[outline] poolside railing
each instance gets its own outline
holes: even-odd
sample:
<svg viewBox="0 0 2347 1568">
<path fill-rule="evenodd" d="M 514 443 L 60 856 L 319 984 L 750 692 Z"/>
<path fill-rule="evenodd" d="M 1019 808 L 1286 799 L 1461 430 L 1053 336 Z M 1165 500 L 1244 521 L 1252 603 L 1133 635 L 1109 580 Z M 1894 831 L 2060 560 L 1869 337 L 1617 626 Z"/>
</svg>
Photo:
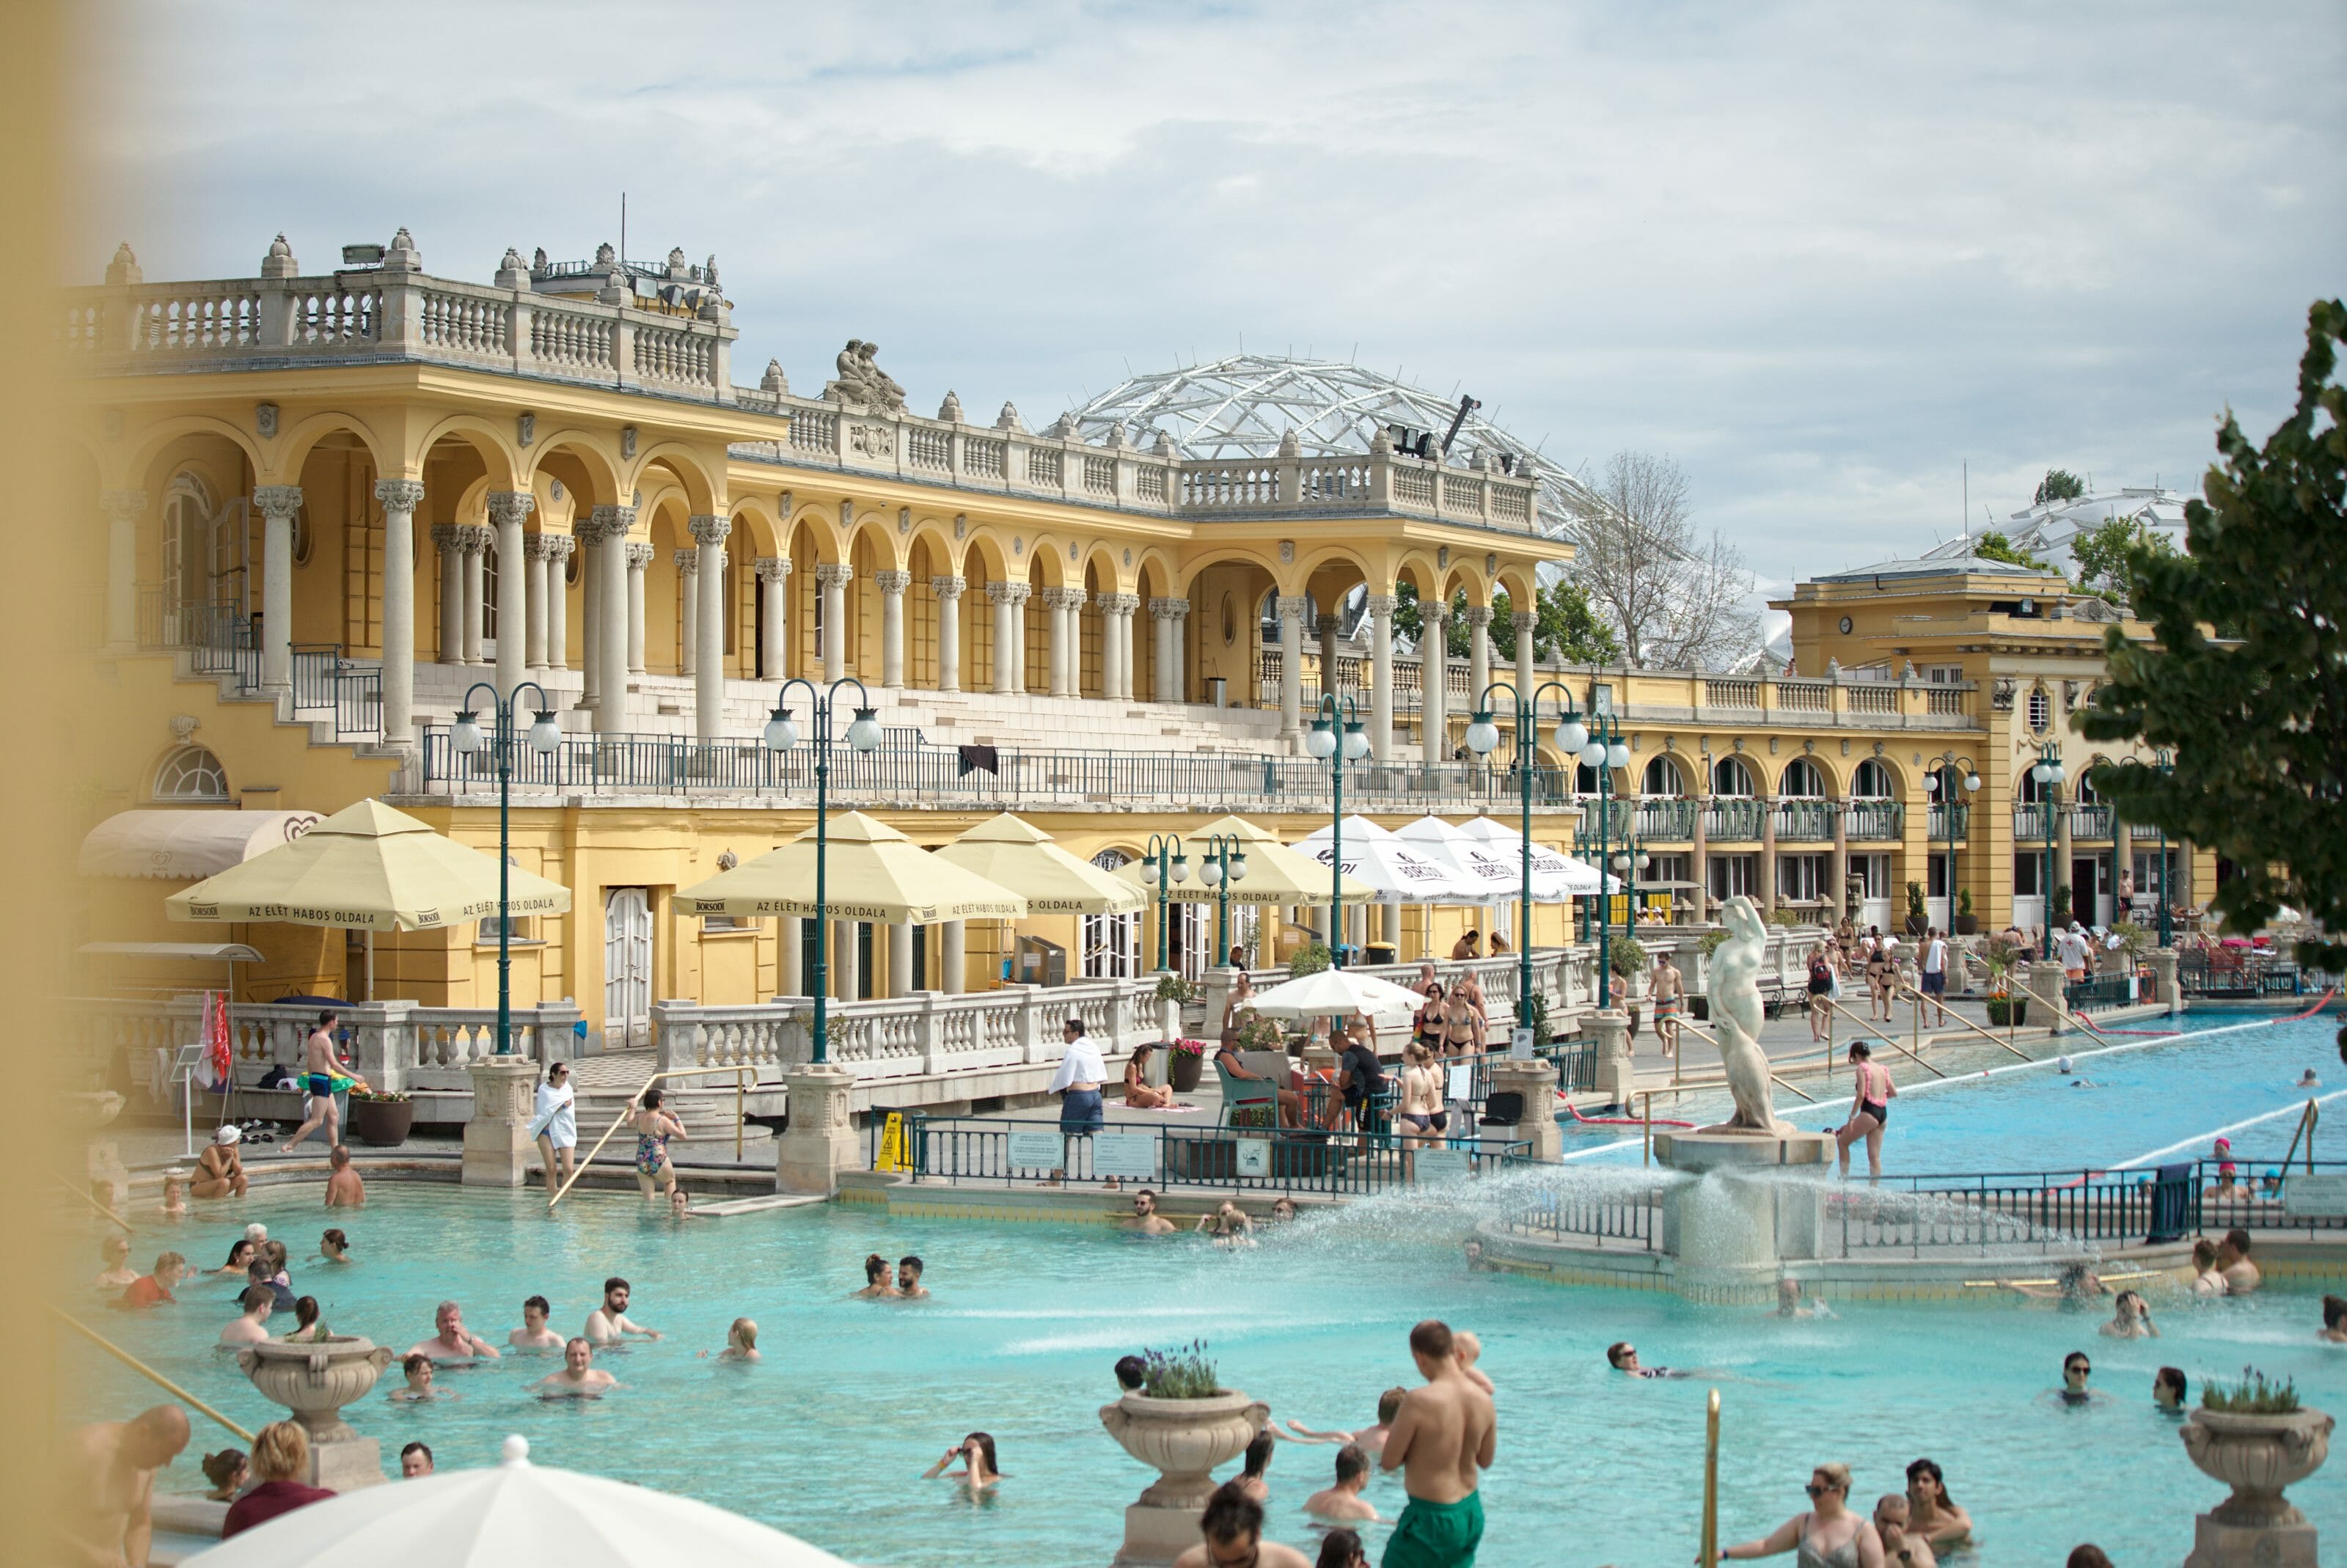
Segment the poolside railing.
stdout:
<svg viewBox="0 0 2347 1568">
<path fill-rule="evenodd" d="M 1663 1189 L 1659 1181 L 1611 1191 L 1578 1186 L 1538 1186 L 1509 1192 L 1502 1203 L 1498 1221 L 1501 1229 L 1511 1234 L 1535 1236 L 1560 1236 L 1650 1252 L 1660 1250 L 1664 1236 Z"/>
<path fill-rule="evenodd" d="M 1126 1186 L 1188 1184 L 1251 1192 L 1359 1196 L 1498 1171 L 1508 1159 L 1529 1149 L 1527 1142 L 1461 1135 L 1431 1139 L 1417 1149 L 1393 1132 L 1339 1130 L 1110 1125 L 1092 1134 L 1063 1136 L 1059 1122 L 1043 1120 L 935 1118 L 907 1112 L 898 1118 L 900 1143 L 891 1149 L 886 1121 L 875 1116 L 866 1135 L 868 1159 L 874 1170 L 895 1169 L 921 1182 L 1029 1186 L 1122 1180 Z"/>
</svg>

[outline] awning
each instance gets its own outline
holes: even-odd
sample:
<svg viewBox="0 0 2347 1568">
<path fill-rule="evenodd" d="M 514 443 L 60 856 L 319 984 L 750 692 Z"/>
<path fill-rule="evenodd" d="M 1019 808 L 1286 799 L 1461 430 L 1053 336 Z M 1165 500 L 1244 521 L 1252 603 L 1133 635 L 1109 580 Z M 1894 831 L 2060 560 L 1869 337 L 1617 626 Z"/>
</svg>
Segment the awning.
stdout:
<svg viewBox="0 0 2347 1568">
<path fill-rule="evenodd" d="M 100 823 L 84 838 L 77 866 L 81 875 L 193 881 L 210 876 L 302 835 L 321 819 L 315 812 L 171 809 L 145 809 L 122 812 Z"/>
</svg>

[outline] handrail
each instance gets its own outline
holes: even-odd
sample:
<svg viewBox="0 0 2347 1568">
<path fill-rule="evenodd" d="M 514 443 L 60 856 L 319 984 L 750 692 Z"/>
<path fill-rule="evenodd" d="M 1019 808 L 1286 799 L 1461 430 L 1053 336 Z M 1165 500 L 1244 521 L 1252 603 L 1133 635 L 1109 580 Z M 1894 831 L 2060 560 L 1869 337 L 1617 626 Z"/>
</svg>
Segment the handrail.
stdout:
<svg viewBox="0 0 2347 1568">
<path fill-rule="evenodd" d="M 2313 1134 L 2319 1123 L 2320 1112 L 2317 1101 L 2310 1097 L 2301 1114 L 2298 1127 L 2294 1130 L 2290 1146 L 2278 1168 L 2285 1172 L 2298 1150 L 2301 1137 L 2304 1137 L 2306 1148 L 2306 1169 L 2309 1174 L 2313 1172 Z"/>
<path fill-rule="evenodd" d="M 254 1435 L 110 1340 L 56 1307 L 49 1305 L 48 1309 L 62 1321 L 97 1344 L 105 1351 L 229 1430 L 249 1444 L 254 1440 Z"/>
<path fill-rule="evenodd" d="M 1920 1065 L 1933 1072 L 1936 1078 L 1945 1079 L 1948 1075 L 1924 1060 L 1909 1047 L 1899 1042 L 1889 1031 L 1879 1031 L 1885 1042 L 1901 1050 Z M 1850 1014 L 1843 1005 L 1827 997 L 1827 1005 L 1832 1010 L 1856 1021 L 1854 1014 Z M 1869 1033 L 1876 1033 L 1871 1029 L 1872 1020 L 1868 1020 Z"/>
<path fill-rule="evenodd" d="M 1951 1012 L 1946 1015 L 1962 1025 L 2026 1061 L 2034 1062 L 2038 1060 L 2020 1050 L 2007 1040 L 1995 1036 L 1993 1032 L 1973 1023 L 1959 1013 Z M 1911 988 L 1906 988 L 1908 995 L 1921 997 Z"/>
<path fill-rule="evenodd" d="M 79 1197 L 102 1216 L 123 1230 L 126 1235 L 136 1234 L 130 1224 L 81 1188 L 77 1187 L 60 1173 L 52 1169 L 46 1173 L 61 1185 Z"/>
<path fill-rule="evenodd" d="M 550 1213 L 586 1171 L 595 1157 L 637 1108 L 644 1091 L 664 1079 L 732 1072 L 737 1076 L 736 1160 L 742 1158 L 742 1112 L 743 1091 L 741 1074 L 747 1071 L 747 1063 L 725 1067 L 667 1070 L 653 1072 L 629 1098 L 627 1103 L 586 1157 L 576 1162 L 571 1175 L 550 1198 L 548 1206 Z"/>
<path fill-rule="evenodd" d="M 1700 1568 L 1716 1568 L 1720 1559 L 1717 1522 L 1717 1471 L 1720 1421 L 1720 1396 L 1716 1387 L 1708 1391 L 1706 1411 L 1703 1499 L 1698 1562 Z"/>
<path fill-rule="evenodd" d="M 1725 1051 L 1718 1040 L 1690 1020 L 1683 1018 L 1672 1020 L 1680 1028 L 1690 1031 L 1722 1051 L 1724 1059 Z M 1771 1070 L 1768 1074 L 1772 1082 L 1798 1095 L 1807 1102 L 1817 1103 L 1816 1098 L 1779 1077 Z"/>
</svg>

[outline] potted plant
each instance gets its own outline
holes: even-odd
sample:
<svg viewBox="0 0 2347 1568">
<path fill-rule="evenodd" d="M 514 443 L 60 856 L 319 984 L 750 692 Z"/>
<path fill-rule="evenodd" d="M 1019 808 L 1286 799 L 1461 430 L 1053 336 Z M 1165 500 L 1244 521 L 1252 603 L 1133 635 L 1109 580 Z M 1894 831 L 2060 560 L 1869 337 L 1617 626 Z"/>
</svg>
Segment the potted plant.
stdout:
<svg viewBox="0 0 2347 1568">
<path fill-rule="evenodd" d="M 1195 1542 L 1195 1516 L 1215 1487 L 1211 1471 L 1237 1457 L 1265 1423 L 1268 1407 L 1238 1391 L 1223 1389 L 1203 1340 L 1169 1351 L 1144 1351 L 1142 1388 L 1101 1409 L 1100 1418 L 1112 1437 L 1131 1455 L 1161 1474 L 1140 1496 L 1139 1506 L 1179 1512 L 1189 1540 Z"/>
<path fill-rule="evenodd" d="M 1176 972 L 1166 970 L 1159 974 L 1154 993 L 1156 999 L 1187 1007 L 1204 999 L 1203 984 L 1188 980 Z"/>
<path fill-rule="evenodd" d="M 411 1132 L 415 1107 L 409 1095 L 354 1089 L 349 1096 L 350 1132 L 364 1143 L 374 1147 L 395 1147 L 403 1144 Z"/>
<path fill-rule="evenodd" d="M 2231 1488 L 2231 1496 L 2198 1519 L 2198 1546 L 2189 1561 L 2313 1561 L 2312 1532 L 2299 1510 L 2281 1496 L 2284 1488 L 2306 1478 L 2324 1463 L 2334 1419 L 2321 1410 L 2302 1406 L 2290 1378 L 2275 1381 L 2246 1367 L 2239 1382 L 2211 1380 L 2204 1385 L 2201 1405 L 2178 1430 L 2190 1460 L 2200 1471 Z M 2293 1557 L 2283 1545 L 2283 1531 L 2294 1534 L 2305 1530 L 2304 1558 Z"/>
<path fill-rule="evenodd" d="M 2023 951 L 2020 945 L 2001 935 L 1991 939 L 1982 958 L 1990 977 L 1990 989 L 1985 1003 L 1988 1022 L 1994 1027 L 2014 1027 L 2025 1023 L 2028 998 L 2013 994 L 2012 979 Z"/>
<path fill-rule="evenodd" d="M 1315 940 L 1296 950 L 1289 960 L 1290 979 L 1299 979 L 1328 969 L 1333 962 L 1331 950 L 1326 945 Z"/>
<path fill-rule="evenodd" d="M 1176 1093 L 1188 1093 L 1196 1090 L 1201 1080 L 1207 1042 L 1199 1039 L 1183 1038 L 1173 1042 L 1169 1048 L 1168 1081 Z"/>
<path fill-rule="evenodd" d="M 1953 922 L 1954 933 L 1959 936 L 1968 937 L 1977 934 L 1978 925 L 1972 896 L 1968 888 L 1962 888 L 1958 895 L 1958 910 Z"/>
<path fill-rule="evenodd" d="M 2057 929 L 2066 927 L 2072 921 L 2072 888 L 2066 884 L 2057 884 L 2055 887 L 2050 907 L 2049 920 L 2052 927 Z"/>
<path fill-rule="evenodd" d="M 1904 885 L 1907 906 L 1906 929 L 1911 937 L 1921 938 L 1929 927 L 1925 896 L 1921 883 L 1911 880 Z"/>
</svg>

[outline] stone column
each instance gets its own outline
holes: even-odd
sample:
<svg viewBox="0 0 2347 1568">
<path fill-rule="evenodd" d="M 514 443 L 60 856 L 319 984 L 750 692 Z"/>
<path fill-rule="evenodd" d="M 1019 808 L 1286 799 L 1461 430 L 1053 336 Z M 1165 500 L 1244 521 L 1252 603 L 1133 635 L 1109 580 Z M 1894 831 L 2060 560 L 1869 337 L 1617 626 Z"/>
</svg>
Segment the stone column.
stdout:
<svg viewBox="0 0 2347 1568">
<path fill-rule="evenodd" d="M 1491 681 L 1490 624 L 1492 613 L 1491 608 L 1487 604 L 1467 606 L 1465 616 L 1469 629 L 1470 672 L 1469 685 L 1471 708 L 1480 698 Z M 1520 689 L 1528 695 L 1533 688 L 1528 685 Z"/>
<path fill-rule="evenodd" d="M 725 679 L 723 647 L 724 599 L 727 581 L 727 553 L 725 543 L 733 523 L 725 514 L 702 514 L 690 517 L 689 527 L 696 544 L 692 575 L 686 579 L 687 601 L 692 608 L 687 625 L 689 668 L 694 675 L 695 737 L 713 742 L 723 734 Z"/>
<path fill-rule="evenodd" d="M 2057 827 L 2057 848 L 2053 878 L 2055 886 L 2067 883 L 2071 880 L 2073 857 L 2073 835 L 2069 803 L 2063 798 L 2061 784 L 2050 785 L 2047 792 L 2048 808 L 2055 812 Z M 2071 917 L 2083 925 L 2092 923 L 2079 912 L 2080 890 L 2072 886 Z M 2053 889 L 2050 886 L 2047 889 L 2048 925 L 2051 926 L 2051 899 Z"/>
<path fill-rule="evenodd" d="M 1178 704 L 1189 703 L 1186 665 L 1186 620 L 1192 607 L 1188 599 L 1170 600 L 1174 608 L 1169 637 L 1169 663 L 1173 701 Z"/>
<path fill-rule="evenodd" d="M 779 958 L 779 996 L 796 997 L 805 995 L 804 971 L 804 921 L 798 917 L 782 917 L 778 922 Z"/>
<path fill-rule="evenodd" d="M 827 977 L 833 999 L 842 1001 L 857 1000 L 859 948 L 857 928 L 859 922 L 849 920 L 831 921 L 831 948 Z"/>
<path fill-rule="evenodd" d="M 902 570 L 885 570 L 875 573 L 875 581 L 882 596 L 881 657 L 881 683 L 885 689 L 902 689 L 906 684 L 904 594 L 912 582 L 911 573 Z"/>
<path fill-rule="evenodd" d="M 385 513 L 382 599 L 381 692 L 384 737 L 387 745 L 412 747 L 415 736 L 414 715 L 415 602 L 413 513 L 424 496 L 421 482 L 410 479 L 383 479 L 374 486 L 374 496 Z"/>
<path fill-rule="evenodd" d="M 784 1194 L 831 1196 L 836 1194 L 838 1173 L 859 1164 L 857 1141 L 851 1122 L 853 1075 L 830 1064 L 796 1066 L 782 1074 L 786 1097 L 787 1126 L 777 1141 L 776 1191 Z"/>
<path fill-rule="evenodd" d="M 600 710 L 603 670 L 601 654 L 603 619 L 601 589 L 604 565 L 603 529 L 595 514 L 602 509 L 597 508 L 585 518 L 575 520 L 571 536 L 580 561 L 582 598 L 581 647 L 582 693 L 578 706 L 586 710 Z"/>
<path fill-rule="evenodd" d="M 1156 678 L 1153 700 L 1162 703 L 1178 703 L 1184 700 L 1181 664 L 1182 621 L 1189 608 L 1187 600 L 1172 598 L 1152 598 L 1148 605 L 1155 624 L 1156 648 Z"/>
<path fill-rule="evenodd" d="M 852 579 L 853 569 L 850 563 L 819 563 L 815 571 L 822 597 L 823 613 L 822 639 L 823 679 L 827 682 L 840 679 L 847 671 L 847 635 L 846 608 L 846 585 Z"/>
<path fill-rule="evenodd" d="M 1281 596 L 1276 601 L 1282 661 L 1280 696 L 1283 737 L 1293 745 L 1300 741 L 1303 733 L 1301 700 L 1301 655 L 1304 623 L 1313 611 L 1313 601 L 1307 596 Z"/>
<path fill-rule="evenodd" d="M 2120 879 L 2124 876 L 2127 879 L 2124 885 L 2140 895 L 2145 889 L 2135 887 L 2132 877 L 2133 838 L 2131 826 L 2119 817 L 2114 808 L 2111 826 L 2114 892 L 2114 924 L 2120 919 L 2133 920 L 2130 900 L 2120 898 L 2117 891 L 2123 885 Z M 1950 865 L 1950 914 L 1952 919 L 1954 910 L 1952 856 Z"/>
<path fill-rule="evenodd" d="M 524 1184 L 527 1160 L 535 1147 L 526 1134 L 538 1069 L 536 1061 L 523 1055 L 482 1058 L 468 1064 L 474 1103 L 463 1136 L 460 1184 L 515 1187 Z"/>
<path fill-rule="evenodd" d="M 1116 636 L 1120 614 L 1116 602 L 1122 596 L 1109 593 L 1097 596 L 1095 605 L 1101 627 L 1101 698 L 1105 701 L 1115 701 L 1119 697 L 1121 683 L 1120 662 L 1124 651 L 1119 645 Z"/>
<path fill-rule="evenodd" d="M 528 600 L 531 569 L 525 542 L 524 522 L 535 507 L 535 496 L 529 491 L 491 492 L 486 497 L 500 569 L 497 593 L 497 644 L 496 683 L 500 694 L 509 695 L 527 679 L 529 618 Z"/>
<path fill-rule="evenodd" d="M 1081 609 L 1087 597 L 1084 589 L 1062 587 L 1044 589 L 1045 603 L 1049 610 L 1048 628 L 1051 641 L 1048 662 L 1051 696 L 1068 698 L 1081 696 Z"/>
<path fill-rule="evenodd" d="M 476 666 L 485 663 L 484 646 L 486 631 L 486 559 L 495 539 L 494 530 L 485 526 L 465 526 L 458 530 L 463 555 L 463 579 L 462 662 Z"/>
<path fill-rule="evenodd" d="M 463 661 L 463 553 L 457 528 L 444 524 L 431 527 L 430 537 L 439 559 L 439 605 L 437 661 L 443 664 L 460 664 Z"/>
<path fill-rule="evenodd" d="M 1419 646 L 1422 760 L 1429 771 L 1447 755 L 1447 621 L 1450 606 L 1440 600 L 1421 600 L 1420 611 L 1423 620 Z M 1473 689 L 1480 693 L 1481 686 L 1478 683 Z"/>
<path fill-rule="evenodd" d="M 2168 1016 L 2174 1016 L 2185 1010 L 2178 989 L 2178 957 L 2176 948 L 2155 947 L 2147 949 L 2145 957 L 2152 971 L 2159 999 Z"/>
<path fill-rule="evenodd" d="M 671 558 L 680 579 L 681 673 L 692 676 L 697 671 L 698 600 L 696 588 L 699 557 L 696 548 L 677 548 Z"/>
<path fill-rule="evenodd" d="M 529 671 L 542 674 L 546 668 L 548 582 L 550 535 L 540 532 L 526 535 L 522 554 L 525 562 L 524 661 Z"/>
<path fill-rule="evenodd" d="M 1558 1163 L 1563 1152 L 1563 1136 L 1556 1119 L 1555 1094 L 1558 1073 L 1553 1062 L 1536 1058 L 1522 1061 L 1504 1059 L 1491 1062 L 1490 1090 L 1493 1093 L 1512 1091 L 1521 1095 L 1525 1114 L 1515 1126 L 1514 1137 L 1530 1144 L 1525 1157 L 1539 1163 Z"/>
<path fill-rule="evenodd" d="M 1837 920 L 1846 916 L 1854 918 L 1856 913 L 1848 907 L 1846 886 L 1849 871 L 1848 820 L 1850 803 L 1846 800 L 1834 802 L 1833 835 L 1829 871 L 1831 878 L 1830 904 Z"/>
<path fill-rule="evenodd" d="M 600 544 L 597 561 L 596 620 L 598 624 L 596 660 L 600 693 L 597 732 L 620 734 L 627 730 L 628 653 L 630 614 L 628 536 L 635 524 L 635 507 L 598 506 L 592 514 Z"/>
<path fill-rule="evenodd" d="M 986 591 L 994 607 L 993 691 L 999 694 L 1011 694 L 1023 689 L 1023 673 L 1019 661 L 1019 630 L 1023 618 L 1023 607 L 1030 590 L 1028 584 L 995 581 L 986 584 Z"/>
<path fill-rule="evenodd" d="M 1392 617 L 1399 600 L 1389 594 L 1371 594 L 1368 600 L 1368 612 L 1373 618 L 1372 642 L 1372 717 L 1370 734 L 1373 756 L 1381 763 L 1392 760 L 1393 745 Z"/>
<path fill-rule="evenodd" d="M 1317 630 L 1320 646 L 1321 692 L 1324 696 L 1341 692 L 1338 661 L 1338 650 L 1341 627 L 1341 601 L 1330 613 L 1320 615 L 1317 620 Z"/>
<path fill-rule="evenodd" d="M 1692 797 L 1693 815 L 1691 833 L 1690 878 L 1694 885 L 1691 894 L 1692 918 L 1699 924 L 1706 919 L 1708 906 L 1707 853 L 1706 848 L 1708 794 L 1699 794 Z M 1698 763 L 1699 770 L 1708 778 L 1708 760 Z"/>
<path fill-rule="evenodd" d="M 1515 678 L 1520 692 L 1528 695 L 1537 688 L 1535 654 L 1536 605 L 1530 613 L 1520 609 L 1513 617 L 1516 635 Z"/>
<path fill-rule="evenodd" d="M 575 552 L 577 542 L 571 536 L 541 534 L 545 557 L 545 641 L 543 667 L 548 673 L 568 670 L 568 565 Z"/>
<path fill-rule="evenodd" d="M 2025 987 L 2033 1001 L 2029 1013 L 2029 1022 L 2047 1025 L 2054 1035 L 2058 1036 L 2071 1032 L 2065 1010 L 2065 971 L 2057 960 L 2038 958 L 2030 962 Z"/>
<path fill-rule="evenodd" d="M 888 926 L 887 961 L 888 965 L 887 993 L 892 999 L 904 999 L 913 994 L 914 946 L 915 931 L 911 925 L 900 923 Z"/>
<path fill-rule="evenodd" d="M 963 577 L 939 575 L 931 579 L 931 586 L 938 601 L 937 642 L 938 674 L 937 691 L 958 693 L 960 690 L 959 603 L 968 584 Z"/>
<path fill-rule="evenodd" d="M 645 588 L 646 571 L 655 554 L 654 547 L 648 542 L 631 540 L 627 547 L 628 584 L 627 616 L 627 670 L 630 674 L 647 673 L 646 652 Z"/>
<path fill-rule="evenodd" d="M 778 682 L 786 678 L 788 664 L 788 579 L 794 564 L 789 558 L 757 558 L 753 567 L 763 598 L 764 608 L 761 662 L 764 680 Z"/>
<path fill-rule="evenodd" d="M 98 500 L 108 524 L 108 567 L 105 619 L 106 645 L 114 651 L 129 651 L 137 644 L 137 533 L 138 521 L 145 516 L 149 501 L 145 491 L 116 490 L 103 493 Z"/>
<path fill-rule="evenodd" d="M 259 651 L 260 678 L 263 691 L 291 692 L 292 682 L 292 591 L 293 521 L 303 501 L 300 486 L 261 486 L 254 490 L 254 503 L 264 518 L 261 643 Z"/>
<path fill-rule="evenodd" d="M 1612 1104 L 1627 1108 L 1632 1102 L 1635 1091 L 1635 1070 L 1629 1031 L 1629 1017 L 1625 1009 L 1615 1008 L 1592 1012 L 1589 1022 L 1597 1042 L 1597 1089 Z"/>
<path fill-rule="evenodd" d="M 1143 602 L 1137 594 L 1120 593 L 1107 597 L 1104 602 L 1113 607 L 1114 620 L 1104 634 L 1116 647 L 1117 682 L 1113 693 L 1117 700 L 1130 702 L 1135 699 L 1135 671 L 1137 652 L 1134 638 L 1134 616 Z"/>
<path fill-rule="evenodd" d="M 1774 795 L 1764 795 L 1759 799 L 1763 813 L 1759 872 L 1761 886 L 1760 907 L 1764 917 L 1773 917 L 1778 904 L 1777 828 L 1775 814 L 1778 803 Z"/>
<path fill-rule="evenodd" d="M 963 994 L 966 983 L 966 923 L 960 919 L 944 923 L 940 941 L 940 973 L 936 989 L 948 995 Z"/>
</svg>

